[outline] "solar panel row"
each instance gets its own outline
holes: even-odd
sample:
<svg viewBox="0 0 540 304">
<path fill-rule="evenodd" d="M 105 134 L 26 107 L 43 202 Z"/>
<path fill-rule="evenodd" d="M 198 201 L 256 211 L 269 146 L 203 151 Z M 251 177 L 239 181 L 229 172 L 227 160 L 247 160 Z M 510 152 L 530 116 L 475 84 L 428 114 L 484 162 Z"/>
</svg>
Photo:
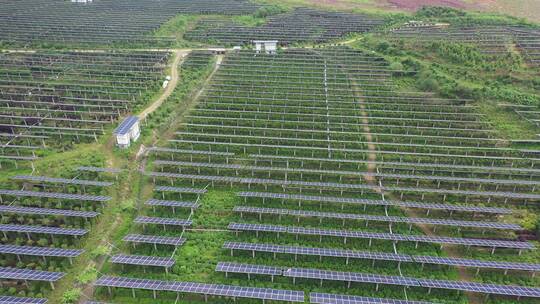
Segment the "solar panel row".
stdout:
<svg viewBox="0 0 540 304">
<path fill-rule="evenodd" d="M 361 251 L 341 249 L 292 246 L 257 243 L 225 242 L 222 248 L 232 250 L 240 250 L 271 253 L 320 256 L 366 259 L 421 263 L 470 267 L 511 270 L 534 271 L 540 272 L 540 264 L 504 262 L 468 259 L 440 257 L 430 256 L 419 256 L 381 252 Z"/>
<path fill-rule="evenodd" d="M 43 176 L 20 175 L 18 175 L 11 178 L 17 180 L 22 180 L 38 182 L 60 183 L 63 184 L 71 184 L 91 186 L 98 186 L 105 187 L 110 186 L 114 183 L 110 182 L 106 182 L 86 180 L 70 179 L 59 178 L 55 178 Z"/>
<path fill-rule="evenodd" d="M 227 229 L 242 231 L 257 231 L 283 233 L 324 236 L 331 236 L 347 238 L 377 239 L 382 240 L 419 242 L 462 245 L 467 246 L 476 246 L 494 248 L 535 249 L 534 245 L 528 242 L 518 241 L 510 241 L 483 239 L 444 237 L 416 235 L 407 235 L 388 233 L 379 233 L 345 230 L 336 230 L 312 228 L 279 226 L 275 225 L 243 224 L 239 223 L 230 223 Z"/>
<path fill-rule="evenodd" d="M 123 170 L 120 169 L 114 168 L 93 167 L 89 166 L 81 166 L 76 169 L 76 170 L 81 171 L 100 172 L 115 173 L 119 173 Z"/>
<path fill-rule="evenodd" d="M 191 220 L 180 219 L 170 218 L 162 218 L 154 217 L 142 216 L 138 216 L 134 221 L 135 223 L 148 224 L 170 225 L 179 226 L 189 226 L 193 223 L 192 222 Z"/>
<path fill-rule="evenodd" d="M 47 303 L 47 299 L 37 298 L 22 297 L 6 296 L 0 296 L 0 304 L 43 304 Z"/>
<path fill-rule="evenodd" d="M 181 237 L 170 237 L 162 236 L 148 235 L 132 234 L 128 234 L 122 239 L 127 242 L 141 243 L 160 244 L 167 245 L 180 246 L 185 243 L 186 239 Z"/>
<path fill-rule="evenodd" d="M 367 273 L 346 272 L 326 270 L 301 268 L 285 268 L 281 270 L 283 276 L 295 279 L 299 278 L 351 282 L 392 285 L 396 285 L 412 287 L 418 287 L 468 291 L 481 293 L 523 297 L 531 297 L 540 298 L 540 288 L 526 287 L 511 285 L 502 285 L 478 283 L 472 282 L 425 279 L 421 279 L 412 277 L 384 275 Z M 265 274 L 266 270 L 263 265 L 252 265 L 232 264 L 225 268 L 235 272 L 240 272 L 244 270 L 261 274 Z M 278 271 L 279 267 L 274 269 Z"/>
<path fill-rule="evenodd" d="M 0 224 L 0 231 L 5 232 L 29 233 L 52 234 L 62 235 L 79 236 L 85 235 L 89 231 L 84 229 L 68 228 L 47 227 L 41 226 L 18 225 L 12 224 Z"/>
<path fill-rule="evenodd" d="M 236 263 L 228 262 L 219 262 L 216 267 L 214 271 L 221 272 L 243 273 L 252 274 L 275 275 L 282 275 L 283 271 L 283 267 L 278 267 L 262 265 L 253 265 Z"/>
<path fill-rule="evenodd" d="M 75 200 L 92 201 L 103 202 L 108 201 L 112 198 L 108 196 L 96 196 L 92 195 L 72 194 L 65 193 L 47 192 L 41 192 L 21 190 L 12 190 L 0 189 L 0 195 L 5 195 L 21 197 L 28 197 L 51 198 L 60 199 Z"/>
<path fill-rule="evenodd" d="M 187 193 L 198 194 L 203 194 L 207 192 L 207 190 L 205 189 L 196 188 L 182 187 L 161 186 L 160 186 L 156 186 L 155 189 L 156 191 L 169 192 Z"/>
<path fill-rule="evenodd" d="M 44 271 L 38 270 L 24 269 L 5 267 L 0 267 L 0 278 L 4 279 L 23 280 L 28 280 L 43 281 L 54 282 L 58 280 L 63 277 L 66 273 Z"/>
<path fill-rule="evenodd" d="M 85 250 L 73 249 L 54 248 L 44 247 L 23 246 L 13 245 L 4 245 L 0 244 L 0 253 L 3 254 L 28 255 L 35 256 L 40 256 L 63 257 L 76 257 L 83 253 Z"/>
<path fill-rule="evenodd" d="M 161 206 L 179 208 L 184 208 L 197 209 L 200 205 L 200 204 L 192 202 L 172 201 L 168 200 L 148 199 L 145 204 L 147 205 L 154 206 Z"/>
<path fill-rule="evenodd" d="M 186 174 L 159 172 L 145 172 L 145 175 L 155 177 L 162 177 L 204 181 L 209 182 L 234 183 L 251 185 L 253 184 L 291 186 L 313 187 L 327 189 L 350 189 L 373 190 L 373 186 L 365 184 L 352 184 L 328 182 L 320 182 L 296 180 L 262 179 L 264 178 L 248 178 L 228 176 L 201 175 L 191 174 Z M 467 195 L 476 196 L 499 197 L 521 199 L 540 199 L 540 194 L 530 193 L 507 192 L 497 191 L 483 191 L 461 190 L 433 188 L 409 187 L 388 186 L 378 187 L 378 188 L 385 191 L 406 192 L 434 193 L 441 194 Z"/>
<path fill-rule="evenodd" d="M 96 217 L 100 213 L 89 211 L 79 211 L 59 209 L 53 209 L 34 207 L 13 206 L 7 205 L 0 205 L 0 213 L 8 213 L 25 214 L 46 215 L 65 216 L 72 217 L 76 217 L 91 218 Z"/>
<path fill-rule="evenodd" d="M 377 298 L 356 296 L 343 295 L 320 293 L 315 293 L 313 292 L 309 294 L 310 303 L 315 304 L 433 304 L 429 302 L 402 300 L 381 298 Z"/>
<path fill-rule="evenodd" d="M 519 185 L 523 186 L 528 185 L 539 185 L 540 181 L 504 179 L 499 179 L 477 178 L 449 176 L 429 175 L 398 174 L 394 173 L 375 173 L 359 171 L 347 171 L 339 170 L 317 169 L 282 167 L 268 167 L 254 166 L 235 164 L 211 163 L 198 162 L 176 161 L 156 160 L 153 164 L 160 165 L 183 166 L 201 168 L 211 168 L 237 170 L 242 170 L 261 171 L 266 172 L 271 171 L 301 173 L 327 174 L 342 175 L 372 176 L 380 178 L 401 179 L 410 179 L 444 181 L 467 183 L 481 183 L 505 185 Z"/>
<path fill-rule="evenodd" d="M 412 202 L 408 202 L 385 200 L 378 200 L 357 198 L 337 197 L 320 196 L 282 193 L 256 192 L 239 192 L 237 196 L 247 198 L 251 197 L 258 198 L 266 198 L 284 200 L 295 200 L 321 202 L 343 203 L 352 204 L 371 205 L 392 206 L 399 206 L 411 208 L 416 208 L 453 211 L 476 212 L 506 214 L 512 213 L 512 210 L 507 208 L 482 207 L 476 206 L 467 206 L 448 204 L 430 203 Z"/>
<path fill-rule="evenodd" d="M 383 216 L 359 214 L 324 212 L 285 209 L 265 208 L 241 206 L 236 206 L 233 211 L 241 213 L 270 214 L 287 215 L 299 217 L 316 217 L 325 218 L 344 219 L 368 221 L 378 221 L 396 223 L 421 224 L 438 225 L 481 228 L 516 230 L 520 230 L 523 228 L 516 224 L 511 224 L 483 221 L 472 221 L 452 220 L 442 219 L 420 218 L 389 216 Z"/>
<path fill-rule="evenodd" d="M 361 251 L 341 249 L 292 246 L 255 243 L 224 242 L 223 249 L 252 251 L 263 252 L 276 253 L 300 255 L 322 256 L 365 259 L 394 261 L 405 262 L 413 262 L 410 256 L 402 254 L 388 253 L 379 252 Z"/>
<path fill-rule="evenodd" d="M 111 262 L 119 264 L 127 264 L 145 266 L 159 266 L 168 268 L 173 266 L 175 262 L 174 258 L 164 257 L 147 256 L 135 255 L 128 255 L 118 254 L 111 257 Z"/>
<path fill-rule="evenodd" d="M 191 293 L 209 295 L 233 297 L 283 301 L 294 302 L 304 302 L 304 293 L 300 291 L 283 290 L 264 288 L 246 287 L 226 285 L 183 282 L 161 281 L 157 280 L 137 279 L 121 277 L 101 276 L 95 283 L 96 286 L 109 287 L 114 287 L 163 291 L 169 291 L 181 293 Z"/>
</svg>

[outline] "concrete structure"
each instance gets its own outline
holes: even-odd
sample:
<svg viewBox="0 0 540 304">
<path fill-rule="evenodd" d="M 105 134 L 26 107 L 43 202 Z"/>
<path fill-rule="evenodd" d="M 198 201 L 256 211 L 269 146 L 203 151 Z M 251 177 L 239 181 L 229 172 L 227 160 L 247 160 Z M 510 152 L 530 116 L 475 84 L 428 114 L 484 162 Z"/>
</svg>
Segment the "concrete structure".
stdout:
<svg viewBox="0 0 540 304">
<path fill-rule="evenodd" d="M 227 50 L 224 48 L 209 48 L 208 50 L 212 52 L 212 54 L 219 55 L 225 54 Z"/>
<path fill-rule="evenodd" d="M 139 119 L 137 116 L 129 116 L 116 128 L 113 134 L 116 136 L 116 143 L 118 147 L 123 148 L 129 148 L 131 141 L 135 142 L 139 138 L 140 134 Z"/>
<path fill-rule="evenodd" d="M 256 53 L 261 53 L 263 52 L 267 54 L 275 54 L 277 51 L 277 47 L 278 41 L 276 40 L 254 40 L 253 43 L 254 44 Z"/>
<path fill-rule="evenodd" d="M 72 3 L 92 3 L 93 0 L 71 0 Z"/>
</svg>

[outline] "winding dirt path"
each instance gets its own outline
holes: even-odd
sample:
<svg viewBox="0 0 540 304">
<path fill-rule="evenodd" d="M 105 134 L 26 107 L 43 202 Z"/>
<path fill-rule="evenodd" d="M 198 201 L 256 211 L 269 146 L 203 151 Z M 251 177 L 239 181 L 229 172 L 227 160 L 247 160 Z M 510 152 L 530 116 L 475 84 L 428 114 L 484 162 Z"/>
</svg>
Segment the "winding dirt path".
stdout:
<svg viewBox="0 0 540 304">
<path fill-rule="evenodd" d="M 158 99 L 157 99 L 139 114 L 139 119 L 143 120 L 150 114 L 159 108 L 159 107 L 172 93 L 176 87 L 178 83 L 179 78 L 178 67 L 183 61 L 186 55 L 191 52 L 188 50 L 176 50 L 174 53 L 174 58 L 171 69 L 171 79 L 163 92 Z"/>
</svg>

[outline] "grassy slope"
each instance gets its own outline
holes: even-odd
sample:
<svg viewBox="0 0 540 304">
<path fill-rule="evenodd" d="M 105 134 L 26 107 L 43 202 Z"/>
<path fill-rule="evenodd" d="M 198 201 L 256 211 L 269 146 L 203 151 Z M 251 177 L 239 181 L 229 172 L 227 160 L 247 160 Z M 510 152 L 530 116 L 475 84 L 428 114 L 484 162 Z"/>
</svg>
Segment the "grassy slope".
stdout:
<svg viewBox="0 0 540 304">
<path fill-rule="evenodd" d="M 213 267 L 218 260 L 226 260 L 228 255 L 220 247 L 223 240 L 232 239 L 230 234 L 225 232 L 198 232 L 187 234 L 189 242 L 177 252 L 175 256 L 177 263 L 175 270 L 176 275 L 171 275 L 168 279 L 203 281 L 212 282 L 225 281 L 222 275 L 214 273 Z M 100 148 L 106 146 L 102 141 L 100 145 L 80 145 L 75 151 L 52 155 L 37 163 L 38 171 L 45 172 L 49 175 L 61 174 L 79 164 L 88 164 L 84 159 L 93 158 L 99 161 L 116 159 L 120 162 L 113 165 L 126 165 L 123 161 L 125 153 L 117 153 L 113 156 L 104 154 Z M 125 177 L 118 187 L 129 188 L 113 190 L 124 193 L 121 198 L 115 199 L 115 205 L 106 211 L 106 215 L 102 220 L 104 227 L 111 224 L 119 216 L 121 220 L 112 238 L 114 244 L 121 244 L 120 238 L 131 228 L 131 221 L 135 213 L 134 209 L 129 204 L 117 205 L 127 201 L 136 201 L 140 193 L 148 193 L 145 185 L 140 191 L 138 186 L 147 183 L 137 178 L 132 179 Z M 195 220 L 197 225 L 208 227 L 222 227 L 234 218 L 230 211 L 234 202 L 231 190 L 216 190 L 209 193 L 203 201 L 203 208 L 197 211 Z M 500 131 L 502 136 L 509 138 L 522 138 L 523 134 L 532 135 L 531 126 L 522 122 L 511 113 L 506 113 L 488 104 L 483 104 L 482 110 Z M 83 256 L 77 266 L 72 269 L 70 276 L 70 281 L 89 264 L 94 257 L 90 254 L 91 250 L 100 240 L 101 235 L 105 229 L 99 224 L 88 239 L 85 247 L 89 249 L 89 255 Z M 182 16 L 172 20 L 159 31 L 159 35 L 177 35 L 181 42 L 181 33 L 197 18 L 190 16 Z M 152 300 L 149 293 L 133 302 L 128 292 L 120 292 L 117 303 L 170 303 L 170 300 Z M 237 283 L 269 286 L 268 280 L 248 282 L 240 275 L 236 280 L 227 280 L 226 283 Z M 262 257 L 252 262 L 271 264 L 275 263 L 267 257 Z M 287 282 L 277 282 L 275 287 L 292 288 L 293 286 Z M 300 0 L 285 1 L 291 5 L 302 4 L 307 2 Z M 286 259 L 277 262 L 284 265 L 290 265 L 291 261 Z M 142 275 L 137 268 L 128 271 L 136 275 Z M 148 277 L 161 277 L 161 273 L 143 275 Z M 359 5 L 369 5 L 369 1 L 360 1 Z M 253 261 L 245 255 L 242 259 L 246 262 Z M 341 287 L 331 285 L 337 291 L 343 291 Z M 197 303 L 192 298 L 184 303 Z M 337 267 L 341 267 L 338 260 L 333 262 Z M 21 169 L 7 173 L 20 173 Z M 360 264 L 360 269 L 369 266 Z M 53 303 L 57 303 L 58 298 L 54 297 Z M 536 260 L 534 256 L 528 259 Z M 450 72 L 449 77 L 454 77 Z M 146 253 L 151 254 L 151 249 Z M 430 64 L 425 60 L 424 64 Z M 312 260 L 309 264 L 314 265 Z"/>
</svg>

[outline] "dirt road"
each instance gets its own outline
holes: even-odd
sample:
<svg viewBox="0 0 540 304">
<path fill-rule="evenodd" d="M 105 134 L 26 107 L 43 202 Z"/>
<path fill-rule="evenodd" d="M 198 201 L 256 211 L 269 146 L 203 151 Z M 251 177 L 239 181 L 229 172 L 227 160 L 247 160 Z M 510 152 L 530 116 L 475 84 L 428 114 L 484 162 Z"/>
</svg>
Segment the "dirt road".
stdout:
<svg viewBox="0 0 540 304">
<path fill-rule="evenodd" d="M 176 87 L 178 83 L 179 78 L 178 67 L 183 61 L 185 57 L 191 51 L 187 50 L 178 50 L 174 52 L 174 58 L 173 63 L 171 69 L 171 79 L 160 97 L 157 99 L 139 114 L 139 119 L 143 120 L 150 114 L 156 110 L 172 93 Z"/>
</svg>

